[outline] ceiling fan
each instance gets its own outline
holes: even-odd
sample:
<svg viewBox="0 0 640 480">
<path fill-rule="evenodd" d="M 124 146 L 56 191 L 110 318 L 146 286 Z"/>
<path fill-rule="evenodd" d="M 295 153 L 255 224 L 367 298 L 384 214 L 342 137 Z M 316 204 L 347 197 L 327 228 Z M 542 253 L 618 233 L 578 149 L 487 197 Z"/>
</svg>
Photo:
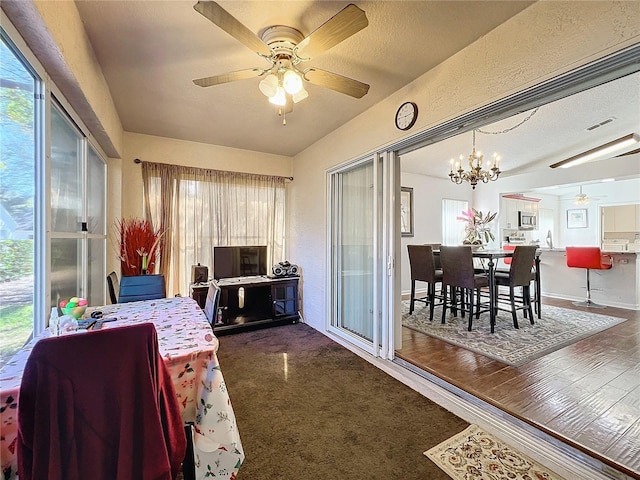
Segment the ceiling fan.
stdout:
<svg viewBox="0 0 640 480">
<path fill-rule="evenodd" d="M 291 104 L 302 100 L 308 96 L 303 84 L 303 80 L 312 84 L 327 88 L 357 98 L 362 98 L 369 91 L 369 85 L 353 79 L 310 66 L 304 68 L 302 64 L 321 54 L 366 27 L 368 22 L 365 12 L 351 3 L 306 37 L 298 30 L 289 26 L 277 25 L 266 28 L 259 37 L 215 2 L 201 0 L 193 7 L 199 13 L 270 63 L 266 68 L 257 67 L 192 80 L 197 86 L 206 87 L 256 77 L 264 77 L 259 86 L 262 93 L 269 97 L 270 102 L 286 109 L 292 108 Z"/>
<path fill-rule="evenodd" d="M 578 206 L 587 205 L 593 200 L 597 201 L 607 196 L 608 195 L 599 196 L 597 197 L 589 196 L 585 193 L 583 193 L 583 187 L 581 184 L 579 187 L 579 193 L 572 197 L 574 199 L 573 203 Z"/>
</svg>

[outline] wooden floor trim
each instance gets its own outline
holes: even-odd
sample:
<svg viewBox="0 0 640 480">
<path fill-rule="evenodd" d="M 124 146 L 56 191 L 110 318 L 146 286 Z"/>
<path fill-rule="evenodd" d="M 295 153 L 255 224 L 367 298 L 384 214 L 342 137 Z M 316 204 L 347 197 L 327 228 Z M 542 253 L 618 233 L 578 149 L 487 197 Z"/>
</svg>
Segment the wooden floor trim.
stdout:
<svg viewBox="0 0 640 480">
<path fill-rule="evenodd" d="M 503 410 L 488 404 L 460 389 L 424 371 L 417 373 L 416 367 L 410 364 L 404 364 L 398 359 L 392 361 L 373 356 L 339 337 L 326 332 L 322 332 L 330 338 L 401 382 L 470 423 L 476 424 L 568 480 L 578 479 L 585 480 L 632 480 L 628 476 L 584 453 L 507 414 Z"/>
<path fill-rule="evenodd" d="M 605 466 L 599 470 L 611 478 L 640 478 L 640 460 L 638 453 L 640 442 L 640 333 L 640 312 L 610 307 L 592 312 L 625 318 L 629 320 L 519 367 L 513 367 L 403 327 L 403 347 L 395 352 L 397 361 L 446 389 L 458 392 L 483 403 L 485 407 L 502 412 L 514 421 L 534 429 L 555 440 L 556 445 L 563 444 Z M 544 304 L 579 310 L 583 309 L 563 300 L 543 298 Z"/>
</svg>

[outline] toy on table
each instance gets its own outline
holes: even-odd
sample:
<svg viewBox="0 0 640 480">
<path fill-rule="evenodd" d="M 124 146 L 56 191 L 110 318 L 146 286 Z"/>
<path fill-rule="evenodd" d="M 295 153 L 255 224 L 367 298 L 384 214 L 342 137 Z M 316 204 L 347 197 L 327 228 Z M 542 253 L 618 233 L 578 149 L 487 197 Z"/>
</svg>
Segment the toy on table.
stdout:
<svg viewBox="0 0 640 480">
<path fill-rule="evenodd" d="M 73 297 L 68 300 L 62 300 L 59 304 L 61 310 L 64 315 L 70 315 L 77 319 L 81 318 L 85 312 L 88 306 L 88 302 L 86 299 L 79 297 Z"/>
</svg>

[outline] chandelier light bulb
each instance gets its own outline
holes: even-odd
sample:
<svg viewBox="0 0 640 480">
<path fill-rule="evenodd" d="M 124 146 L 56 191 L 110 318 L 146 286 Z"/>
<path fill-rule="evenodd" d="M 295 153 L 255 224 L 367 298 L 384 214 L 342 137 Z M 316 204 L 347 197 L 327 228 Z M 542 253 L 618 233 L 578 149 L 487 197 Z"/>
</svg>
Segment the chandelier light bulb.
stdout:
<svg viewBox="0 0 640 480">
<path fill-rule="evenodd" d="M 268 74 L 259 84 L 259 88 L 262 93 L 266 96 L 270 98 L 276 95 L 278 86 L 278 78 L 273 74 Z"/>
<path fill-rule="evenodd" d="M 288 94 L 294 95 L 302 90 L 303 87 L 302 82 L 302 78 L 293 70 L 289 69 L 284 73 L 283 80 L 283 86 L 285 90 Z"/>
</svg>

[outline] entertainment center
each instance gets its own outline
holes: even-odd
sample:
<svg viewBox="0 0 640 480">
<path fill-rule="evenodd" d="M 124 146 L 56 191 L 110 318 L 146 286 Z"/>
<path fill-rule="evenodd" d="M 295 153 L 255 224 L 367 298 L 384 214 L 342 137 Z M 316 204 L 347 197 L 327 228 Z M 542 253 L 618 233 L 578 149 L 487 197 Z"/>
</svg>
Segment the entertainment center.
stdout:
<svg viewBox="0 0 640 480">
<path fill-rule="evenodd" d="M 216 247 L 214 249 L 214 259 L 213 280 L 220 289 L 219 312 L 218 318 L 213 324 L 213 329 L 216 335 L 286 323 L 296 323 L 299 319 L 298 308 L 298 276 L 286 276 L 276 277 L 267 275 L 266 254 L 266 246 L 248 247 Z M 209 283 L 191 284 L 191 295 L 204 309 Z"/>
</svg>

